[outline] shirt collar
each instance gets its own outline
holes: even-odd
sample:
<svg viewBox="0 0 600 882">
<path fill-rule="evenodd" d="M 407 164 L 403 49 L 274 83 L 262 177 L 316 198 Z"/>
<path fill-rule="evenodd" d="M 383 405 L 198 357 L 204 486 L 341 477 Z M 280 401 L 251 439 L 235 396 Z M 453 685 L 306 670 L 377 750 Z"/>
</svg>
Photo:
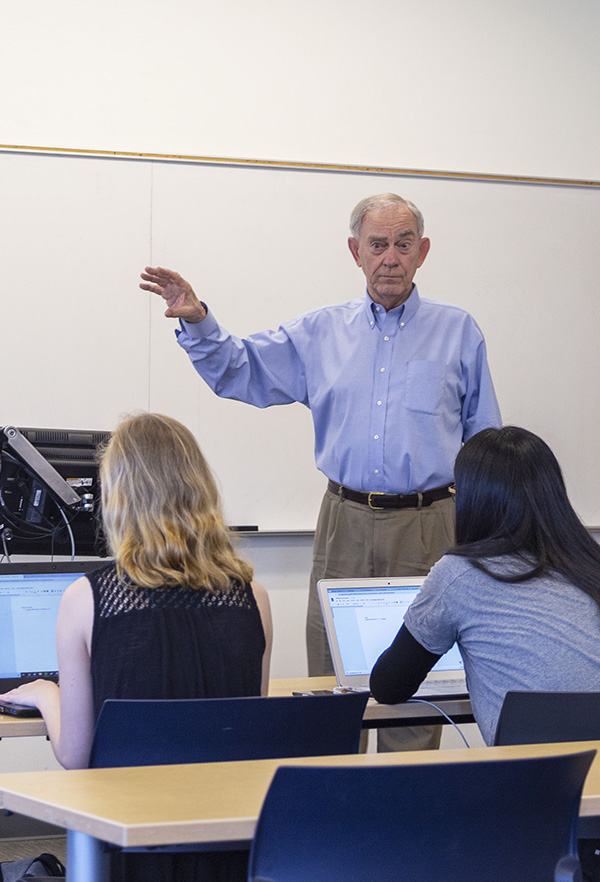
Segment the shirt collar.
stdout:
<svg viewBox="0 0 600 882">
<path fill-rule="evenodd" d="M 420 297 L 418 291 L 417 286 L 413 284 L 413 289 L 407 300 L 402 304 L 386 313 L 383 308 L 377 309 L 379 305 L 374 302 L 367 290 L 365 301 L 367 316 L 370 326 L 374 327 L 380 324 L 382 320 L 386 315 L 395 316 L 398 322 L 402 319 L 405 325 L 416 313 L 420 305 Z"/>
</svg>

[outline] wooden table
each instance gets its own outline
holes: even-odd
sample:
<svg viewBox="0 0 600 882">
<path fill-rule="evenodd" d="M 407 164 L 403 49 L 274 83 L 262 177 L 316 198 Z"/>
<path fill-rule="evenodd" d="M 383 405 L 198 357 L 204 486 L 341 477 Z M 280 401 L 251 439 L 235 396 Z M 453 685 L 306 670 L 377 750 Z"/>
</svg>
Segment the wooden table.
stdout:
<svg viewBox="0 0 600 882">
<path fill-rule="evenodd" d="M 245 846 L 252 839 L 258 814 L 275 770 L 282 765 L 331 765 L 374 766 L 400 764 L 484 761 L 490 759 L 541 756 L 600 748 L 600 741 L 554 744 L 357 755 L 351 756 L 107 769 L 0 774 L 0 807 L 67 828 L 67 882 L 105 882 L 109 879 L 108 861 L 103 843 L 109 843 L 122 848 L 192 844 L 195 848 Z M 597 755 L 587 778 L 581 808 L 582 818 L 600 820 L 600 759 Z"/>
<path fill-rule="evenodd" d="M 47 735 L 44 721 L 40 718 L 24 718 L 14 717 L 7 715 L 0 715 L 0 738 L 9 737 Z"/>
<path fill-rule="evenodd" d="M 411 701 L 395 705 L 382 705 L 370 699 L 365 710 L 363 725 L 364 729 L 405 726 L 440 724 L 450 724 L 442 714 L 429 704 Z M 293 691 L 314 690 L 333 690 L 336 684 L 335 676 L 326 677 L 277 679 L 269 681 L 269 696 L 290 695 Z M 454 700 L 445 699 L 436 702 L 455 723 L 473 723 L 474 719 L 469 698 Z"/>
<path fill-rule="evenodd" d="M 381 705 L 370 699 L 365 712 L 362 728 L 368 729 L 395 726 L 424 725 L 448 722 L 445 717 L 429 705 L 409 702 L 396 705 Z M 336 684 L 335 677 L 322 677 L 306 678 L 272 679 L 269 685 L 269 694 L 273 696 L 291 695 L 293 691 L 317 690 L 321 689 L 332 690 Z M 18 718 L 0 714 L 0 738 L 7 737 L 46 735 L 46 728 L 42 718 Z M 472 723 L 474 720 L 469 699 L 462 700 L 445 700 L 437 703 L 456 723 Z"/>
</svg>

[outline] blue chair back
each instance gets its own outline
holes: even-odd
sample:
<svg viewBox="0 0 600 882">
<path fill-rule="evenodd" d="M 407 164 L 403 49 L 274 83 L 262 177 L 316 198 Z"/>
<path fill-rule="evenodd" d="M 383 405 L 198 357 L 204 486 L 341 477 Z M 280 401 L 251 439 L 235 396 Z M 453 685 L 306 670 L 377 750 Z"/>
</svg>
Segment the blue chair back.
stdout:
<svg viewBox="0 0 600 882">
<path fill-rule="evenodd" d="M 108 700 L 104 702 L 96 727 L 89 760 L 89 767 L 112 767 L 243 760 L 356 753 L 368 694 L 357 693 L 344 695 L 222 698 L 167 700 Z"/>
<path fill-rule="evenodd" d="M 498 721 L 494 744 L 499 745 L 507 745 L 569 741 L 600 740 L 600 692 L 527 692 L 511 691 L 506 694 Z"/>
<path fill-rule="evenodd" d="M 596 751 L 537 758 L 389 766 L 280 767 L 275 774 L 259 818 L 250 856 L 249 882 L 349 882 L 412 882 L 416 880 L 455 882 L 539 882 L 577 880 L 580 869 L 576 853 L 576 828 L 582 785 Z"/>
</svg>

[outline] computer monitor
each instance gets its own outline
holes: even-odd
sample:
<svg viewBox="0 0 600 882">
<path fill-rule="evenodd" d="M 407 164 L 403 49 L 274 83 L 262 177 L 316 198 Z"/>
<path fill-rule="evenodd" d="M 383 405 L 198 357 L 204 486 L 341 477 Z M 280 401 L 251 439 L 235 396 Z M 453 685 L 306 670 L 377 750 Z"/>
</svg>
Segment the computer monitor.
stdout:
<svg viewBox="0 0 600 882">
<path fill-rule="evenodd" d="M 97 448 L 109 439 L 110 432 L 64 429 L 19 427 L 17 431 L 53 469 L 68 486 L 64 494 L 58 493 L 23 454 L 18 448 L 4 448 L 0 472 L 0 529 L 3 534 L 2 551 L 9 554 L 66 555 L 74 553 L 78 556 L 106 556 L 107 550 L 101 527 L 101 508 L 97 458 Z M 84 507 L 68 506 L 68 488 L 86 501 Z"/>
<path fill-rule="evenodd" d="M 81 576 L 86 575 L 107 562 L 97 559 L 82 561 L 30 561 L 15 563 L 0 563 L 0 620 L 2 639 L 0 643 L 0 693 L 37 678 L 56 679 L 58 674 L 58 662 L 56 652 L 56 621 L 61 597 L 67 587 Z"/>
</svg>

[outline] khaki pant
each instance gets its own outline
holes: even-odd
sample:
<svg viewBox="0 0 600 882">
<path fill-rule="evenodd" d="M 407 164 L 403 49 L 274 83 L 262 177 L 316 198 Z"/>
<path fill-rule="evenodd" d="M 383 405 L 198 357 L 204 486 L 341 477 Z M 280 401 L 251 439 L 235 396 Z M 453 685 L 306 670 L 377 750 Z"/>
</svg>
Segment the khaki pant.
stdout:
<svg viewBox="0 0 600 882">
<path fill-rule="evenodd" d="M 334 673 L 316 588 L 318 580 L 326 578 L 352 578 L 426 575 L 431 567 L 454 542 L 454 501 L 450 498 L 441 500 L 419 510 L 415 508 L 385 511 L 373 511 L 367 506 L 344 499 L 327 489 L 322 503 L 316 531 L 309 596 L 306 634 L 309 672 L 310 676 L 330 675 Z M 378 749 L 382 751 L 438 748 L 441 735 L 441 726 L 382 728 L 378 732 Z"/>
</svg>

